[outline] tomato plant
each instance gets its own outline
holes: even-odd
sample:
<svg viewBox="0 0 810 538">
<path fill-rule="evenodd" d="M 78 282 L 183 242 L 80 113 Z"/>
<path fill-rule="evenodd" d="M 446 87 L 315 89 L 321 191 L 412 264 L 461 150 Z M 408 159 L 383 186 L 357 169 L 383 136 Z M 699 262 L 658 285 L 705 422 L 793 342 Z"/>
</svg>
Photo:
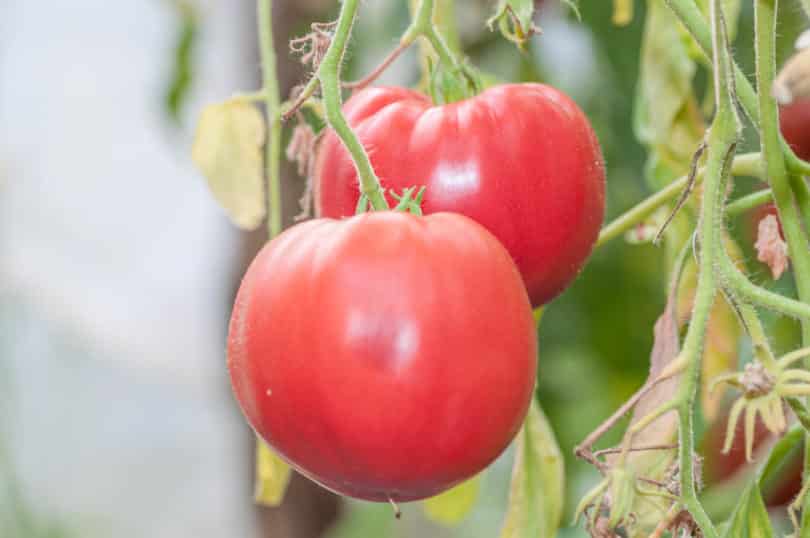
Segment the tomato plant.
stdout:
<svg viewBox="0 0 810 538">
<path fill-rule="evenodd" d="M 264 478 L 268 502 L 279 502 L 290 465 L 334 491 L 372 501 L 409 501 L 450 490 L 427 505 L 440 521 L 458 521 L 473 503 L 478 481 L 455 486 L 485 468 L 519 432 L 503 536 L 555 536 L 563 516 L 564 466 L 551 426 L 534 395 L 536 342 L 530 306 L 546 305 L 572 282 L 595 246 L 625 235 L 630 243 L 661 242 L 666 271 L 666 307 L 654 325 L 648 381 L 574 449 L 599 472 L 599 481 L 581 500 L 574 514 L 585 515 L 590 536 L 772 536 L 772 528 L 760 487 L 771 483 L 783 460 L 810 428 L 810 248 L 810 198 L 806 104 L 783 109 L 781 129 L 792 149 L 781 142 L 776 95 L 800 95 L 810 70 L 799 52 L 776 77 L 777 1 L 753 0 L 756 85 L 738 68 L 732 47 L 743 11 L 739 2 L 676 0 L 646 2 L 634 117 L 627 120 L 647 154 L 647 186 L 658 189 L 599 231 L 605 210 L 605 167 L 598 142 L 584 112 L 563 92 L 538 83 L 500 84 L 481 92 L 483 76 L 462 56 L 453 18 L 454 0 L 411 0 L 412 18 L 396 46 L 367 77 L 347 83 L 340 72 L 361 0 L 342 0 L 337 22 L 312 24 L 312 32 L 292 43 L 314 75 L 283 103 L 276 78 L 270 0 L 257 0 L 264 80 L 261 91 L 237 96 L 205 113 L 194 154 L 235 223 L 249 229 L 267 215 L 271 240 L 249 267 L 235 303 L 229 334 L 229 368 L 235 394 L 249 422 L 284 461 L 265 446 Z M 724 383 L 737 393 L 728 417 L 719 417 L 702 449 L 710 463 L 706 476 L 711 490 L 739 468 L 738 452 L 751 456 L 758 445 L 765 463 L 751 472 L 730 521 L 705 508 L 694 418 L 715 419 L 727 394 L 712 391 Z M 281 233 L 280 163 L 284 120 L 298 123 L 286 153 L 312 182 L 317 219 Z M 767 218 L 754 246 L 777 280 L 789 264 L 794 286 L 769 287 L 752 279 L 726 223 L 753 210 L 767 212 L 772 201 L 782 224 Z M 488 25 L 526 51 L 540 26 L 531 0 L 499 0 Z M 421 40 L 422 86 L 430 86 L 434 100 L 413 89 L 369 86 L 402 52 Z M 810 512 L 798 517 L 810 487 L 792 481 L 767 500 L 781 503 L 796 494 L 788 509 L 797 535 L 810 535 Z M 801 336 L 785 342 L 767 311 L 801 321 Z M 632 0 L 613 0 L 613 24 L 628 25 L 637 15 Z M 737 178 L 766 180 L 769 188 L 743 197 L 734 193 Z M 760 151 L 745 154 L 741 109 L 757 133 Z M 617 447 L 596 448 L 605 434 L 633 414 Z M 744 447 L 727 458 L 716 454 L 716 428 L 726 431 L 723 445 Z M 521 60 L 527 80 L 540 76 L 528 54 Z M 752 353 L 741 369 L 739 357 L 743 342 Z M 256 103 L 266 104 L 266 121 L 261 123 Z M 356 92 L 344 107 L 343 89 Z M 689 289 L 686 308 L 678 290 Z M 322 138 L 313 130 L 326 123 Z M 780 439 L 773 450 L 765 440 Z M 565 393 L 574 406 L 578 395 Z"/>
<path fill-rule="evenodd" d="M 449 211 L 463 214 L 486 226 L 505 245 L 521 271 L 533 305 L 539 306 L 553 299 L 575 278 L 590 253 L 597 238 L 605 211 L 605 171 L 600 148 L 587 118 L 571 99 L 554 88 L 537 83 L 496 86 L 473 98 L 439 107 L 421 93 L 401 88 L 371 88 L 358 92 L 345 104 L 345 115 L 369 153 L 376 173 L 389 193 L 412 185 L 427 186 L 423 207 L 426 213 Z M 319 151 L 314 180 L 316 212 L 325 217 L 339 217 L 353 214 L 360 194 L 355 166 L 338 137 L 332 132 L 326 134 Z"/>
<path fill-rule="evenodd" d="M 536 353 L 534 321 L 521 279 L 505 248 L 481 226 L 460 215 L 440 214 L 423 217 L 397 212 L 379 212 L 340 221 L 319 219 L 295 226 L 266 245 L 248 269 L 237 296 L 230 327 L 228 361 L 234 391 L 249 422 L 261 436 L 300 472 L 337 492 L 364 499 L 406 501 L 434 495 L 479 472 L 501 453 L 521 426 L 534 388 Z"/>
</svg>

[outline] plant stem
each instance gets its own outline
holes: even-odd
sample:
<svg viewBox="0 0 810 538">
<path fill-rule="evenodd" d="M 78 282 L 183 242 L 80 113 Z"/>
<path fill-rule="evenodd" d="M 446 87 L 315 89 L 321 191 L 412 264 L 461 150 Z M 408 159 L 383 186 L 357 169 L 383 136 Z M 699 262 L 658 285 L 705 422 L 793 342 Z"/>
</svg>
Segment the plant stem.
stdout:
<svg viewBox="0 0 810 538">
<path fill-rule="evenodd" d="M 717 538 L 718 534 L 698 500 L 693 473 L 694 436 L 693 427 L 693 414 L 709 317 L 717 294 L 717 285 L 714 270 L 716 253 L 723 248 L 722 239 L 718 230 L 722 228 L 725 185 L 730 173 L 730 162 L 737 144 L 739 129 L 739 121 L 729 92 L 732 63 L 727 49 L 725 29 L 720 0 L 712 0 L 710 9 L 711 15 L 711 36 L 716 106 L 717 111 L 708 136 L 708 153 L 697 233 L 700 247 L 699 256 L 699 272 L 692 316 L 682 352 L 687 361 L 687 369 L 678 393 L 679 403 L 679 457 L 682 501 L 707 538 Z"/>
<path fill-rule="evenodd" d="M 417 8 L 412 23 L 403 36 L 402 42 L 412 43 L 420 36 L 425 37 L 439 57 L 440 61 L 447 66 L 454 72 L 460 72 L 462 68 L 461 63 L 438 30 L 435 24 L 436 9 L 435 0 L 421 0 Z M 444 3 L 443 10 L 443 18 L 452 17 L 452 4 L 444 0 L 439 0 L 440 4 Z"/>
<path fill-rule="evenodd" d="M 805 179 L 801 174 L 791 173 L 789 177 L 789 182 L 796 200 L 800 212 L 804 221 L 808 236 L 810 237 L 810 187 Z"/>
<path fill-rule="evenodd" d="M 733 296 L 738 295 L 743 300 L 797 319 L 810 320 L 810 304 L 785 297 L 755 285 L 736 267 L 725 252 L 720 252 L 717 258 L 718 269 Z"/>
<path fill-rule="evenodd" d="M 730 216 L 736 216 L 762 205 L 772 201 L 773 199 L 772 191 L 769 189 L 765 189 L 740 198 L 731 203 L 726 206 L 726 213 Z"/>
<path fill-rule="evenodd" d="M 755 24 L 755 40 L 757 83 L 759 91 L 759 101 L 761 142 L 767 177 L 771 187 L 790 254 L 798 294 L 801 301 L 810 302 L 810 247 L 801 226 L 798 212 L 794 204 L 792 187 L 780 145 L 778 110 L 775 100 L 771 95 L 771 90 L 776 73 L 775 45 L 776 37 L 778 0 L 754 0 Z M 810 478 L 810 435 L 805 435 L 805 455 L 803 484 L 807 485 Z M 810 319 L 804 319 L 802 323 L 802 341 L 804 346 L 810 345 Z M 805 512 L 803 519 L 808 516 Z"/>
<path fill-rule="evenodd" d="M 413 15 L 412 22 L 403 34 L 398 45 L 375 69 L 362 79 L 349 83 L 344 83 L 344 87 L 357 90 L 366 87 L 375 80 L 406 50 L 420 37 L 425 37 L 428 47 L 422 47 L 421 62 L 427 81 L 427 58 L 433 50 L 451 70 L 463 70 L 463 65 L 456 55 L 461 49 L 460 41 L 454 17 L 454 0 L 411 0 L 410 4 Z"/>
<path fill-rule="evenodd" d="M 273 40 L 272 17 L 272 0 L 259 0 L 257 7 L 258 27 L 263 78 L 263 91 L 268 124 L 268 140 L 266 146 L 266 164 L 268 207 L 268 231 L 270 240 L 281 232 L 282 224 L 280 174 L 281 133 L 280 96 L 277 74 L 275 50 Z"/>
<path fill-rule="evenodd" d="M 389 208 L 379 181 L 371 165 L 368 154 L 349 125 L 342 111 L 342 100 L 340 78 L 340 71 L 347 43 L 359 4 L 359 0 L 344 0 L 332 41 L 318 69 L 317 77 L 320 81 L 327 122 L 341 140 L 351 156 L 356 168 L 361 192 L 368 198 L 374 210 L 385 210 Z"/>
<path fill-rule="evenodd" d="M 703 15 L 694 0 L 665 0 L 667 4 L 694 38 L 696 42 L 709 59 L 711 57 L 711 31 Z M 744 109 L 755 125 L 759 126 L 759 110 L 757 104 L 757 96 L 751 83 L 738 66 L 734 65 L 734 78 L 738 97 Z M 781 141 L 782 151 L 784 152 L 789 169 L 796 174 L 810 175 L 810 164 L 801 160 L 784 141 Z M 766 92 L 770 93 L 770 86 Z"/>
<path fill-rule="evenodd" d="M 763 325 L 756 310 L 751 304 L 745 303 L 737 304 L 739 315 L 751 339 L 756 358 L 767 368 L 769 372 L 776 373 L 779 368 L 777 361 L 772 351 Z"/>
<path fill-rule="evenodd" d="M 420 36 L 425 38 L 439 58 L 442 63 L 455 73 L 462 73 L 464 69 L 463 65 L 457 55 L 461 46 L 454 20 L 454 0 L 419 0 L 411 25 L 403 35 L 402 42 L 412 43 Z"/>
<path fill-rule="evenodd" d="M 802 302 L 810 303 L 810 245 L 801 225 L 800 216 L 794 204 L 793 194 L 780 143 L 778 112 L 777 104 L 770 91 L 776 74 L 775 44 L 776 34 L 776 13 L 778 0 L 755 0 L 756 60 L 756 67 L 759 92 L 759 109 L 762 149 L 764 165 L 764 175 L 769 181 L 789 250 L 799 298 Z M 810 345 L 810 321 L 803 321 L 802 326 L 802 338 L 804 347 Z"/>
<path fill-rule="evenodd" d="M 601 246 L 630 230 L 653 214 L 656 210 L 678 196 L 687 185 L 688 177 L 683 176 L 652 195 L 620 216 L 602 229 L 596 247 Z M 737 156 L 732 167 L 732 174 L 742 176 L 760 177 L 761 172 L 761 157 L 759 153 L 752 153 Z M 696 182 L 701 182 L 706 169 L 700 168 L 697 173 Z"/>
</svg>

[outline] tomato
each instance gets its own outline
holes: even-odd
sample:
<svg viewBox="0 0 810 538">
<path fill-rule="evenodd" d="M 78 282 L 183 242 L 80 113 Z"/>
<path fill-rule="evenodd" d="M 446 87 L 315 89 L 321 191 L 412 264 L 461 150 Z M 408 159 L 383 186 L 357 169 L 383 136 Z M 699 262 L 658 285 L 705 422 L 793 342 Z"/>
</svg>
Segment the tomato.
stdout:
<svg viewBox="0 0 810 538">
<path fill-rule="evenodd" d="M 598 141 L 585 115 L 568 96 L 540 83 L 496 86 L 471 99 L 438 107 L 422 94 L 402 88 L 371 88 L 358 92 L 345 104 L 345 113 L 367 151 L 384 188 L 397 193 L 410 186 L 427 186 L 423 207 L 426 214 L 445 211 L 464 214 L 485 226 L 505 245 L 520 269 L 534 307 L 548 302 L 568 286 L 586 261 L 598 236 L 605 209 L 605 169 Z M 319 149 L 314 182 L 317 212 L 327 218 L 353 215 L 360 194 L 355 169 L 349 156 L 335 134 L 328 131 Z"/>
<path fill-rule="evenodd" d="M 303 474 L 335 492 L 371 501 L 409 501 L 432 496 L 478 473 L 503 451 L 522 424 L 535 387 L 536 337 L 531 307 L 520 276 L 507 251 L 488 231 L 464 216 L 446 213 L 422 217 L 396 212 L 377 212 L 342 220 L 318 219 L 294 226 L 266 245 L 251 264 L 239 289 L 229 329 L 228 364 L 234 392 L 250 424 L 281 456 Z"/>
<path fill-rule="evenodd" d="M 782 133 L 786 140 L 791 146 L 798 156 L 805 160 L 810 160 L 810 99 L 805 99 L 786 106 L 782 106 L 780 110 L 780 124 Z"/>
</svg>

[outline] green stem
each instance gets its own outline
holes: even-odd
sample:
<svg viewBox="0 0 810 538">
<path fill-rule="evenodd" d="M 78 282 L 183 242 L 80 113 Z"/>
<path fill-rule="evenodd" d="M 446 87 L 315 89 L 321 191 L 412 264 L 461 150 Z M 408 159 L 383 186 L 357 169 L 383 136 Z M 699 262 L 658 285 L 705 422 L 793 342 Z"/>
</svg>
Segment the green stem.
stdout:
<svg viewBox="0 0 810 538">
<path fill-rule="evenodd" d="M 737 305 L 739 314 L 746 329 L 751 339 L 754 351 L 756 357 L 770 372 L 775 373 L 780 369 L 770 346 L 764 327 L 755 308 L 751 304 L 745 303 L 740 303 Z"/>
<path fill-rule="evenodd" d="M 257 8 L 259 39 L 263 78 L 263 90 L 267 116 L 269 137 L 266 147 L 266 165 L 268 204 L 268 232 L 271 239 L 281 232 L 282 224 L 280 174 L 281 132 L 280 101 L 280 94 L 277 74 L 275 50 L 273 40 L 272 17 L 272 0 L 259 0 Z"/>
<path fill-rule="evenodd" d="M 810 304 L 788 298 L 755 285 L 736 267 L 725 252 L 720 252 L 717 258 L 718 269 L 730 292 L 743 300 L 797 319 L 810 320 Z"/>
<path fill-rule="evenodd" d="M 357 170 L 361 193 L 366 196 L 375 210 L 389 210 L 380 182 L 373 169 L 367 153 L 354 132 L 349 125 L 342 111 L 342 100 L 340 78 L 340 70 L 348 40 L 359 4 L 359 0 L 344 0 L 342 6 L 332 41 L 318 69 L 317 77 L 320 81 L 327 122 L 341 140 L 351 156 Z"/>
<path fill-rule="evenodd" d="M 792 173 L 789 177 L 789 181 L 795 197 L 796 203 L 802 216 L 809 237 L 810 235 L 810 187 L 805 179 L 801 174 Z"/>
<path fill-rule="evenodd" d="M 736 216 L 746 212 L 767 203 L 772 202 L 773 198 L 772 191 L 769 189 L 765 189 L 740 198 L 731 203 L 726 206 L 726 213 L 730 216 Z"/>
<path fill-rule="evenodd" d="M 436 5 L 434 13 L 434 23 L 436 30 L 443 38 L 446 42 L 450 50 L 455 54 L 461 54 L 462 50 L 462 43 L 456 19 L 456 11 L 455 0 L 436 0 Z"/>
<path fill-rule="evenodd" d="M 718 114 L 710 136 L 709 159 L 706 169 L 706 183 L 703 196 L 699 226 L 700 252 L 699 275 L 692 317 L 682 353 L 687 358 L 688 364 L 680 390 L 679 421 L 679 462 L 681 470 L 681 490 L 684 504 L 699 524 L 704 534 L 716 538 L 717 534 L 698 501 L 692 470 L 694 449 L 694 442 L 692 426 L 692 416 L 699 380 L 701 360 L 709 317 L 716 295 L 716 286 L 714 274 L 713 257 L 717 247 L 717 234 L 715 228 L 719 220 L 717 213 L 718 206 L 719 186 L 722 181 L 725 156 L 729 145 L 724 141 L 723 124 L 730 123 L 728 112 L 724 107 L 725 114 Z"/>
<path fill-rule="evenodd" d="M 453 20 L 453 2 L 449 0 L 420 0 L 415 11 L 412 23 L 403 35 L 401 42 L 411 44 L 420 36 L 425 38 L 430 44 L 442 63 L 455 72 L 463 71 L 463 65 L 454 52 L 460 50 L 460 44 Z M 446 32 L 449 41 L 453 46 L 449 45 L 442 34 Z M 441 20 L 442 31 L 439 30 L 439 20 Z"/>
<path fill-rule="evenodd" d="M 739 122 L 729 92 L 731 69 L 731 61 L 727 49 L 720 0 L 712 0 L 710 9 L 712 25 L 711 37 L 717 112 L 708 135 L 708 153 L 697 233 L 700 247 L 698 279 L 691 321 L 684 342 L 682 353 L 688 364 L 678 393 L 679 409 L 679 458 L 682 501 L 700 527 L 704 535 L 709 538 L 718 538 L 718 533 L 698 500 L 693 473 L 694 435 L 692 420 L 708 323 L 717 292 L 714 263 L 717 252 L 723 250 L 722 238 L 718 230 L 722 228 L 725 185 L 730 175 L 730 162 L 738 140 Z"/>
<path fill-rule="evenodd" d="M 698 45 L 707 57 L 710 58 L 711 44 L 711 31 L 701 11 L 694 0 L 665 0 L 667 4 L 676 15 L 693 37 Z M 744 109 L 754 124 L 758 126 L 760 121 L 757 96 L 751 83 L 738 66 L 734 65 L 734 78 L 738 97 Z M 792 173 L 810 175 L 810 163 L 805 162 L 796 155 L 785 142 L 781 141 L 782 150 L 785 155 L 787 164 Z"/>
<path fill-rule="evenodd" d="M 810 433 L 810 413 L 800 398 L 790 397 L 785 399 L 796 416 L 803 429 L 808 433 Z"/>
<path fill-rule="evenodd" d="M 803 302 L 810 304 L 810 245 L 801 225 L 800 216 L 794 203 L 794 198 L 782 151 L 778 117 L 778 106 L 770 91 L 776 74 L 775 42 L 777 26 L 776 13 L 779 0 L 755 0 L 756 66 L 759 95 L 758 101 L 760 118 L 761 140 L 764 164 L 764 177 L 768 178 L 779 214 L 782 227 L 788 246 L 799 298 Z M 804 346 L 810 345 L 810 320 L 802 322 L 802 337 Z"/>
<path fill-rule="evenodd" d="M 681 481 L 681 502 L 691 515 L 700 528 L 706 538 L 720 538 L 710 518 L 698 498 L 694 482 L 693 465 L 694 446 L 692 408 L 693 403 L 689 403 L 687 411 L 679 411 L 679 430 L 680 434 L 679 451 L 679 461 Z"/>
<path fill-rule="evenodd" d="M 688 176 L 683 176 L 649 197 L 620 216 L 603 228 L 596 245 L 600 246 L 622 235 L 649 217 L 659 208 L 678 196 L 688 184 Z M 734 161 L 732 168 L 732 174 L 739 176 L 759 177 L 761 173 L 761 157 L 759 153 L 751 153 L 737 156 Z M 706 168 L 699 168 L 695 182 L 701 182 Z"/>
</svg>

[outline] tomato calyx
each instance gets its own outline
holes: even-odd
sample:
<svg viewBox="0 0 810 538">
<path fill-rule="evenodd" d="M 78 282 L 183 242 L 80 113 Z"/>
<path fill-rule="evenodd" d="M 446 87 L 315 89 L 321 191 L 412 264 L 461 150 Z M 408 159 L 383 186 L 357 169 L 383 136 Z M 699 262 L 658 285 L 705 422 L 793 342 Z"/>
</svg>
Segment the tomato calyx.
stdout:
<svg viewBox="0 0 810 538">
<path fill-rule="evenodd" d="M 449 68 L 441 64 L 435 66 L 428 59 L 428 69 L 429 73 L 428 90 L 434 105 L 443 105 L 468 99 L 474 97 L 482 91 L 482 85 L 479 75 L 466 62 L 455 68 Z"/>
<path fill-rule="evenodd" d="M 722 383 L 728 384 L 738 389 L 742 393 L 732 407 L 728 418 L 726 434 L 722 451 L 725 455 L 732 449 L 738 419 L 744 414 L 745 418 L 744 425 L 745 451 L 746 461 L 752 462 L 756 419 L 758 415 L 768 430 L 775 435 L 782 435 L 787 429 L 786 404 L 789 398 L 810 395 L 810 371 L 789 367 L 794 363 L 810 355 L 810 348 L 804 348 L 788 354 L 770 364 L 763 364 L 758 359 L 746 365 L 743 371 L 719 376 L 712 382 L 712 389 Z"/>
<path fill-rule="evenodd" d="M 397 206 L 394 209 L 394 211 L 409 212 L 414 215 L 421 216 L 423 215 L 421 206 L 426 188 L 427 187 L 421 186 L 417 192 L 416 187 L 406 188 L 401 196 L 394 193 L 391 194 L 398 202 Z M 417 194 L 414 196 L 414 191 Z"/>
<path fill-rule="evenodd" d="M 417 192 L 417 187 L 412 187 L 404 189 L 401 196 L 392 191 L 391 196 L 399 203 L 391 210 L 401 212 L 408 212 L 417 216 L 423 216 L 423 212 L 421 207 L 426 187 L 422 186 Z M 360 195 L 355 213 L 357 215 L 367 212 L 371 208 L 369 198 L 364 194 Z"/>
</svg>

